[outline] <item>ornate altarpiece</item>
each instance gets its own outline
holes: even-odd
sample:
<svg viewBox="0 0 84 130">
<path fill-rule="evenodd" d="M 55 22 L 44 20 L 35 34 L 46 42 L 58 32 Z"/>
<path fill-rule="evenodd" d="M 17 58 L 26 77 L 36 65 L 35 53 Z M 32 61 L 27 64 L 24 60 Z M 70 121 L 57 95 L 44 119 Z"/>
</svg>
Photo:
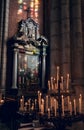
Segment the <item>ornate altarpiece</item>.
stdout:
<svg viewBox="0 0 84 130">
<path fill-rule="evenodd" d="M 19 95 L 27 94 L 31 94 L 31 92 L 34 92 L 35 94 L 35 90 L 40 89 L 44 89 L 45 87 L 45 82 L 46 64 L 46 49 L 48 45 L 48 42 L 46 38 L 42 35 L 40 35 L 39 31 L 39 27 L 38 23 L 36 23 L 33 19 L 29 18 L 25 20 L 21 20 L 18 25 L 18 29 L 16 34 L 14 35 L 13 40 L 13 44 L 11 44 L 11 46 L 13 54 L 13 63 L 12 80 L 12 88 L 10 89 L 17 89 Z"/>
</svg>

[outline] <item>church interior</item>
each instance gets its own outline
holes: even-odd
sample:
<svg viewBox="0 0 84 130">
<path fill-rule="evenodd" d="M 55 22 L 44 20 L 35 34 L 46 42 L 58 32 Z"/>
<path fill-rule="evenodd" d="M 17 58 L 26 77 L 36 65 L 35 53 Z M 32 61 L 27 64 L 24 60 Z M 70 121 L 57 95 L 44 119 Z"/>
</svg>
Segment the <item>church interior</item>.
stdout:
<svg viewBox="0 0 84 130">
<path fill-rule="evenodd" d="M 84 130 L 84 60 L 84 30 L 84 0 L 1 0 L 0 9 L 0 130 L 80 130 Z"/>
</svg>

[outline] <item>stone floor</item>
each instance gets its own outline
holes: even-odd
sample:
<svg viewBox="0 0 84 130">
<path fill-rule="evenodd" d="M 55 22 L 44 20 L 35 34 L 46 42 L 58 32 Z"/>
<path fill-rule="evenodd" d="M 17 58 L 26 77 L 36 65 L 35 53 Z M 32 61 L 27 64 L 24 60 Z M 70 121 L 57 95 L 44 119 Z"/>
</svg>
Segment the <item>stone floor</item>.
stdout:
<svg viewBox="0 0 84 130">
<path fill-rule="evenodd" d="M 84 130 L 84 122 L 78 122 L 76 123 L 75 123 L 71 126 L 73 127 L 67 127 L 66 130 Z M 0 122 L 0 130 L 10 130 L 5 124 Z"/>
<path fill-rule="evenodd" d="M 84 130 L 84 122 L 78 122 L 76 123 L 75 123 L 71 126 L 73 127 L 67 127 L 67 129 L 72 130 Z"/>
</svg>

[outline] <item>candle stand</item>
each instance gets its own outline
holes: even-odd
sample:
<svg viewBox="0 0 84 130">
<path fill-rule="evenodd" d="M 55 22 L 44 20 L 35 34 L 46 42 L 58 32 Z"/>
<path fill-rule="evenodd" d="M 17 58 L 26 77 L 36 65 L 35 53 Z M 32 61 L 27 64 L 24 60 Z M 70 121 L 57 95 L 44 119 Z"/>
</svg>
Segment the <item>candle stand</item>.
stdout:
<svg viewBox="0 0 84 130">
<path fill-rule="evenodd" d="M 58 103 L 58 107 L 57 111 L 58 115 L 56 116 L 54 116 L 54 114 L 49 117 L 44 114 L 44 115 L 45 116 L 41 115 L 41 122 L 43 119 L 45 123 L 46 119 L 48 122 L 52 122 L 54 125 L 54 129 L 59 130 L 65 130 L 67 126 L 73 126 L 71 125 L 75 122 L 82 121 L 84 121 L 84 115 L 78 112 L 77 111 L 76 115 L 74 111 L 72 111 L 71 115 L 69 110 L 63 112 L 65 113 L 63 115 L 62 104 L 62 95 L 66 97 L 69 96 L 70 96 L 70 94 L 69 90 L 66 92 L 61 92 L 60 84 L 61 82 L 59 79 L 58 84 L 58 92 L 57 93 L 50 91 L 49 90 L 49 94 L 51 97 L 55 97 L 56 98 Z"/>
<path fill-rule="evenodd" d="M 80 93 L 79 98 L 78 102 L 74 97 L 74 92 L 70 89 L 69 78 L 69 74 L 67 74 L 67 83 L 64 87 L 63 81 L 63 77 L 59 78 L 59 66 L 57 69 L 57 77 L 55 80 L 52 76 L 49 82 L 48 80 L 48 88 L 47 93 L 42 92 L 42 90 L 39 90 L 37 94 L 37 99 L 32 99 L 34 100 L 30 102 L 30 99 L 27 101 L 26 106 L 25 106 L 21 105 L 26 103 L 21 102 L 20 107 L 22 106 L 22 109 L 19 110 L 25 111 L 23 110 L 31 112 L 29 111 L 33 110 L 31 111 L 34 112 L 34 118 L 35 120 L 39 120 L 39 124 L 41 125 L 45 125 L 49 123 L 54 128 L 52 129 L 61 130 L 65 130 L 67 126 L 71 126 L 74 122 L 83 121 L 84 121 L 84 115 L 82 113 L 82 96 Z M 25 109 L 23 108 L 28 107 Z M 79 104 L 76 104 L 77 103 Z"/>
<path fill-rule="evenodd" d="M 36 100 L 31 103 L 29 102 L 28 106 L 27 107 L 29 106 L 29 108 L 27 112 L 27 108 L 25 112 L 24 111 L 24 109 L 20 114 L 24 113 L 23 114 L 26 118 L 26 114 L 27 116 L 27 117 L 29 120 L 31 116 L 32 118 L 31 119 L 31 121 L 35 120 L 39 120 L 39 124 L 42 125 L 46 126 L 45 125 L 45 124 L 50 123 L 54 130 L 56 129 L 57 130 L 65 130 L 67 126 L 73 126 L 71 125 L 75 122 L 82 121 L 84 121 L 84 115 L 78 112 L 77 111 L 75 115 L 75 113 L 72 109 L 72 113 L 70 113 L 70 110 L 67 110 L 63 112 L 63 108 L 62 108 L 63 106 L 62 95 L 66 97 L 70 96 L 70 94 L 69 90 L 65 92 L 66 91 L 62 92 L 60 86 L 61 81 L 59 80 L 58 84 L 58 88 L 57 92 L 53 91 L 48 91 L 47 95 L 48 95 L 49 98 L 52 97 L 57 100 L 58 106 L 56 110 L 56 114 L 55 111 L 55 109 L 49 109 L 51 105 L 50 104 L 50 100 L 48 103 L 48 108 L 46 108 L 47 102 L 44 100 L 43 101 L 43 96 L 44 98 L 45 99 L 45 94 L 41 94 L 43 93 L 39 91 L 38 97 L 39 97 L 36 103 Z M 33 102 L 35 107 L 33 108 L 32 109 L 32 104 Z M 42 102 L 45 101 L 46 103 Z M 29 114 L 30 112 L 31 114 Z M 32 116 L 30 115 L 34 115 Z"/>
</svg>

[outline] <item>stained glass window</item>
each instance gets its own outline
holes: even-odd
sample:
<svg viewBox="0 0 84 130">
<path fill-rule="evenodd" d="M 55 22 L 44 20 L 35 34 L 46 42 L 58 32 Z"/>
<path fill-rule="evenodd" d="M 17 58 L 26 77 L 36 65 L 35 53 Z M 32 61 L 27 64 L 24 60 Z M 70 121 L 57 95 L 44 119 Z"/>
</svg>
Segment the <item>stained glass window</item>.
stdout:
<svg viewBox="0 0 84 130">
<path fill-rule="evenodd" d="M 30 17 L 33 18 L 38 24 L 40 21 L 40 16 L 42 12 L 42 0 L 18 0 L 18 9 L 17 14 L 20 15 L 24 15 L 24 13 L 26 13 L 26 17 Z"/>
</svg>

